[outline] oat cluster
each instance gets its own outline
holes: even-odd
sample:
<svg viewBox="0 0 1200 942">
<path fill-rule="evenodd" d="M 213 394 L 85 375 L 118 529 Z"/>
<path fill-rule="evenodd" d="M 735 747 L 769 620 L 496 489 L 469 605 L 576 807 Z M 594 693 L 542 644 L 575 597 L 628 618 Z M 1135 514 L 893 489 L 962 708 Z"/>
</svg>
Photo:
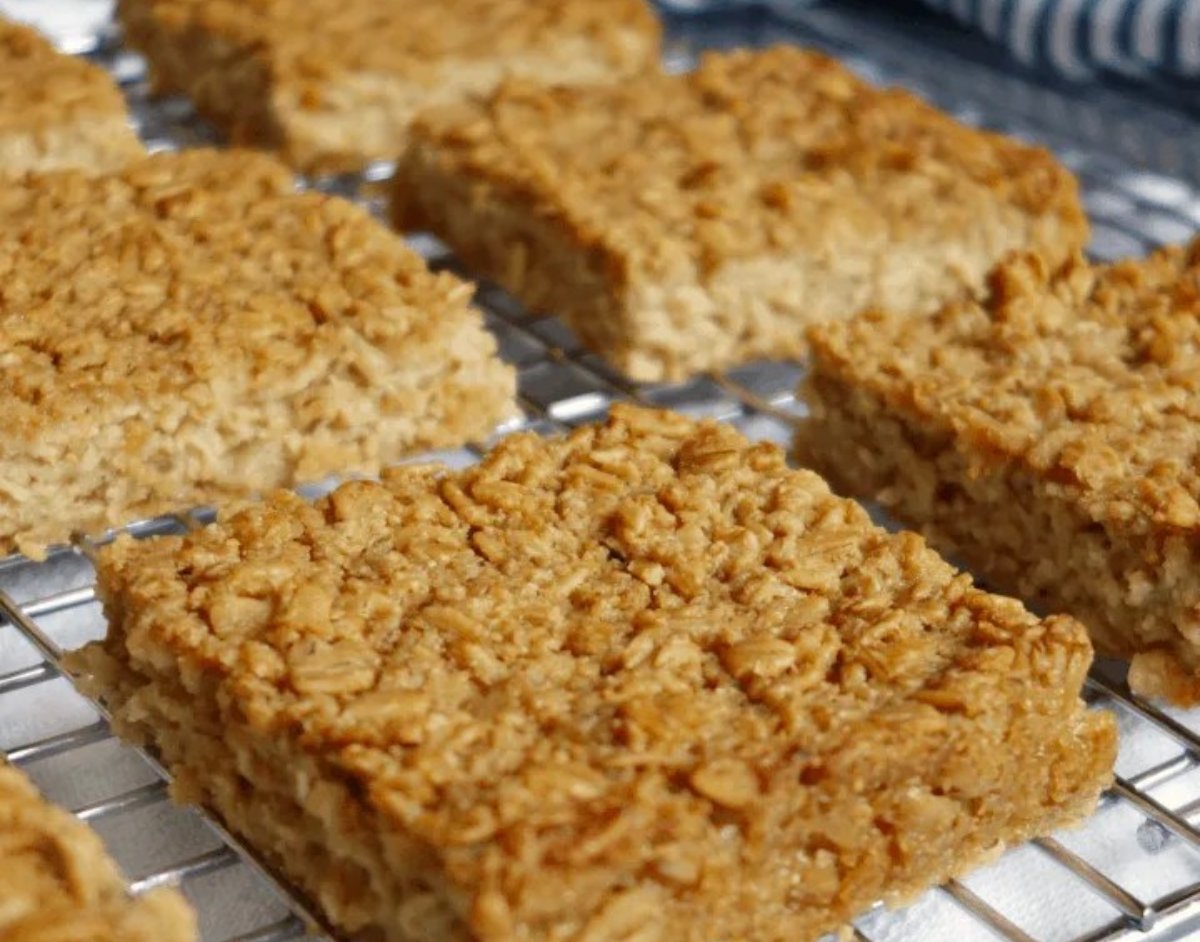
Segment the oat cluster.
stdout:
<svg viewBox="0 0 1200 942">
<path fill-rule="evenodd" d="M 29 177 L 23 185 L 0 188 L 0 410 L 6 427 L 0 450 L 0 549 L 36 548 L 65 537 L 71 526 L 93 529 L 205 500 L 315 480 L 332 472 L 372 471 L 412 450 L 458 444 L 486 432 L 511 409 L 514 381 L 470 301 L 471 287 L 446 274 L 432 275 L 421 260 L 359 207 L 315 192 L 296 193 L 289 172 L 266 157 L 234 152 L 195 151 L 154 156 L 105 176 L 68 172 Z"/>
<path fill-rule="evenodd" d="M 175 890 L 157 890 L 134 901 L 127 896 L 120 874 L 105 853 L 99 838 L 85 825 L 45 801 L 23 775 L 0 760 L 0 937 L 7 942 L 190 942 L 196 938 L 195 918 Z"/>
<path fill-rule="evenodd" d="M 730 427 L 617 405 L 607 423 L 549 441 L 526 433 L 507 438 L 476 467 L 453 473 L 434 467 L 395 468 L 379 483 L 350 483 L 314 505 L 283 492 L 186 537 L 114 544 L 101 558 L 98 581 L 113 626 L 105 649 L 126 674 L 116 713 L 169 744 L 178 733 L 150 705 L 193 695 L 204 721 L 192 734 L 265 743 L 292 767 L 323 770 L 269 779 L 313 815 L 323 815 L 313 777 L 348 784 L 366 832 L 399 836 L 457 922 L 447 937 L 487 940 L 812 940 L 883 895 L 913 892 L 969 865 L 1000 842 L 1019 840 L 1087 813 L 1109 773 L 1115 744 L 1109 718 L 1085 713 L 1077 695 L 1092 654 L 1081 626 L 1067 618 L 1036 619 L 1014 601 L 982 593 L 911 534 L 887 534 L 810 472 L 790 470 L 775 446 L 749 443 Z M 370 874 L 401 864 L 362 857 L 362 842 L 336 837 Z M 297 881 L 320 896 L 322 875 L 283 857 Z M 221 770 L 190 767 L 202 790 Z M 409 938 L 386 919 L 375 924 L 387 939 Z"/>
</svg>

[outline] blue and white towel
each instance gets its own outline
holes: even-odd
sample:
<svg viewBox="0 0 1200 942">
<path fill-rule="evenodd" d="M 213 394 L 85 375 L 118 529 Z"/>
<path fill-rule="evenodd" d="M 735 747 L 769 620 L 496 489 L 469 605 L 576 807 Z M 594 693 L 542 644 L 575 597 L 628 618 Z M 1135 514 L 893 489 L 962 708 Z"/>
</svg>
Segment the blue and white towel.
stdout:
<svg viewBox="0 0 1200 942">
<path fill-rule="evenodd" d="M 1007 48 L 1019 61 L 1030 66 L 1049 68 L 1071 78 L 1084 78 L 1098 70 L 1110 70 L 1132 75 L 1154 72 L 1177 79 L 1200 80 L 1200 0 L 922 0 L 926 5 L 951 16 Z M 691 11 L 748 4 L 750 0 L 660 0 L 668 8 Z M 767 4 L 785 15 L 813 0 L 773 0 Z"/>
</svg>

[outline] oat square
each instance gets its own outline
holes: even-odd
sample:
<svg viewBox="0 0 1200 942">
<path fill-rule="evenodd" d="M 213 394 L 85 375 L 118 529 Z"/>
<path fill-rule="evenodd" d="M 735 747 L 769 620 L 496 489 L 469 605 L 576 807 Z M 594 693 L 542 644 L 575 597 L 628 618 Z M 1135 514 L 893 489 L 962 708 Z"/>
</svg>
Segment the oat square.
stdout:
<svg viewBox="0 0 1200 942">
<path fill-rule="evenodd" d="M 71 815 L 49 804 L 22 773 L 0 760 L 0 938 L 8 940 L 85 940 L 89 942 L 195 942 L 197 935 L 194 914 L 175 889 L 159 888 L 135 899 L 129 897 L 122 877 L 95 832 Z"/>
<path fill-rule="evenodd" d="M 393 215 L 399 227 L 432 229 L 472 268 L 508 289 L 534 312 L 562 315 L 587 344 L 637 381 L 674 380 L 758 358 L 787 358 L 803 354 L 805 326 L 879 306 L 905 314 L 930 312 L 950 296 L 981 289 L 986 272 L 1012 249 L 1032 249 L 1060 262 L 1087 240 L 1087 226 L 1073 177 L 1044 150 L 962 125 L 904 91 L 872 87 L 832 59 L 792 47 L 709 54 L 691 75 L 646 75 L 604 88 L 551 89 L 513 81 L 482 101 L 431 112 L 418 119 L 396 177 Z"/>
<path fill-rule="evenodd" d="M 161 91 L 190 95 L 200 112 L 237 143 L 273 148 L 298 169 L 317 173 L 356 170 L 377 159 L 394 160 L 404 148 L 410 122 L 419 110 L 455 103 L 492 89 L 504 76 L 521 75 L 547 83 L 605 82 L 657 65 L 660 25 L 646 0 L 228 0 L 119 0 L 118 13 L 128 42 L 147 56 L 153 81 Z"/>
<path fill-rule="evenodd" d="M 172 510 L 321 479 L 331 473 L 371 473 L 415 450 L 454 446 L 487 434 L 514 411 L 514 372 L 497 358 L 495 342 L 471 303 L 472 287 L 447 274 L 434 274 L 395 235 L 356 205 L 314 192 L 297 192 L 286 168 L 262 154 L 192 151 L 152 156 L 106 176 L 71 170 L 31 176 L 0 191 L 0 553 L 19 550 L 36 556 L 77 529 L 92 532 Z"/>
<path fill-rule="evenodd" d="M 102 554 L 97 575 L 109 622 L 108 638 L 73 658 L 83 684 L 108 702 L 121 734 L 153 744 L 174 774 L 177 795 L 208 805 L 307 892 L 341 931 L 389 940 L 576 940 L 580 942 L 810 942 L 881 898 L 901 899 L 991 856 L 998 848 L 1082 819 L 1108 781 L 1115 752 L 1112 716 L 1085 710 L 1078 694 L 1092 655 L 1083 627 L 1068 617 L 1034 618 L 1018 602 L 984 593 L 911 534 L 887 534 L 811 472 L 790 469 L 776 446 L 750 443 L 729 426 L 619 405 L 607 421 L 549 441 L 527 433 L 508 437 L 475 468 L 402 467 L 378 483 L 350 483 L 314 505 L 284 492 L 187 536 L 115 543 Z"/>
<path fill-rule="evenodd" d="M 954 304 L 917 326 L 883 314 L 813 331 L 813 374 L 806 390 L 813 416 L 800 437 L 800 452 L 849 493 L 876 495 L 902 519 L 963 558 L 988 584 L 1082 619 L 1102 652 L 1132 659 L 1130 682 L 1135 690 L 1186 705 L 1200 703 L 1200 586 L 1196 545 L 1200 527 L 1200 330 L 1200 247 L 1199 243 L 1162 250 L 1148 259 L 1093 266 L 1078 258 L 1056 271 L 1034 258 L 1021 258 L 997 269 L 987 302 Z"/>
<path fill-rule="evenodd" d="M 0 17 L 0 175 L 11 176 L 34 170 L 78 167 L 102 171 L 115 168 L 144 153 L 132 128 L 121 93 L 112 78 L 100 68 L 79 58 L 59 53 L 48 40 L 30 28 Z"/>
</svg>

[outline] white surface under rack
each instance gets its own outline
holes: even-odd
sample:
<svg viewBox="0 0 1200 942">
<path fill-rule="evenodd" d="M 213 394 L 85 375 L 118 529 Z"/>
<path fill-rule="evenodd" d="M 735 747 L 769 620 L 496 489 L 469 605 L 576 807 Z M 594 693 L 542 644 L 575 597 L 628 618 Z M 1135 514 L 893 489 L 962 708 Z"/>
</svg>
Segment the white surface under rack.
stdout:
<svg viewBox="0 0 1200 942">
<path fill-rule="evenodd" d="M 41 564 L 13 556 L 0 561 L 0 751 L 30 774 L 46 793 L 97 829 L 131 878 L 133 892 L 176 881 L 197 907 L 205 942 L 280 942 L 305 935 L 304 907 L 205 816 L 170 804 L 163 775 L 152 760 L 114 740 L 96 706 L 77 694 L 58 668 L 61 653 L 103 634 L 103 619 L 95 595 L 88 546 L 60 548 Z M 1200 715 L 1160 710 L 1128 692 L 1120 665 L 1099 664 L 1088 687 L 1090 700 L 1117 713 L 1123 736 L 1116 783 L 1087 827 L 1013 850 L 989 868 L 924 896 L 903 912 L 873 911 L 856 923 L 857 938 L 874 942 L 1118 942 L 1159 942 L 1200 936 Z M 1191 158 L 1171 148 L 1200 133 L 1197 124 L 1156 104 L 1131 110 L 1129 92 L 1048 87 L 1004 73 L 955 47 L 947 36 L 930 37 L 890 19 L 875 23 L 860 2 L 819 4 L 799 22 L 785 24 L 762 12 L 671 21 L 670 65 L 683 68 L 704 46 L 792 41 L 825 47 L 874 80 L 910 85 L 962 119 L 1048 144 L 1080 176 L 1094 227 L 1093 255 L 1102 258 L 1141 253 L 1157 244 L 1187 238 L 1200 226 L 1200 195 Z M 531 319 L 510 297 L 485 285 L 477 298 L 505 358 L 519 369 L 524 420 L 514 426 L 550 433 L 600 416 L 615 399 L 632 399 L 731 421 L 750 436 L 788 443 L 793 419 L 803 411 L 793 393 L 803 370 L 796 364 L 762 363 L 676 385 L 634 386 L 607 369 L 556 318 Z M 218 141 L 181 99 L 151 100 L 140 59 L 120 48 L 105 0 L 0 0 L 0 11 L 38 20 L 70 51 L 88 55 L 119 77 L 144 140 L 158 149 Z M 133 523 L 126 529 L 140 537 L 181 530 L 204 518 L 202 512 Z M 313 185 L 369 203 L 359 178 L 336 178 Z M 430 456 L 456 466 L 476 461 L 482 445 Z M 437 265 L 456 266 L 434 240 L 413 241 Z M 1106 132 L 1122 145 L 1105 147 Z"/>
</svg>

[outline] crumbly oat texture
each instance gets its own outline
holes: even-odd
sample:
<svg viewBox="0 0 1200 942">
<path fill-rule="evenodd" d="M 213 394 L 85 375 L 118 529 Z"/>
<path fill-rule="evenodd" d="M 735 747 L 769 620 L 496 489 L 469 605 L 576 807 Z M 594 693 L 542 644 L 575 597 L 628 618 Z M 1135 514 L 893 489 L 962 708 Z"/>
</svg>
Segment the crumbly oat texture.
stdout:
<svg viewBox="0 0 1200 942">
<path fill-rule="evenodd" d="M 1078 695 L 1092 652 L 1082 627 L 1066 616 L 1038 620 L 1014 601 L 982 593 L 912 534 L 887 534 L 811 472 L 790 470 L 776 446 L 749 443 L 730 426 L 617 405 L 608 421 L 554 440 L 515 434 L 467 471 L 411 466 L 388 471 L 382 483 L 350 483 L 314 505 L 283 492 L 193 534 L 138 543 L 124 538 L 105 550 L 97 568 L 110 634 L 73 658 L 83 685 L 107 701 L 124 736 L 151 741 L 173 771 L 178 795 L 207 805 L 280 865 L 346 934 L 374 928 L 388 942 L 473 939 L 488 942 L 706 942 L 713 939 L 806 942 L 841 924 L 880 897 L 901 898 L 973 865 L 1003 845 L 1077 821 L 1092 810 L 1115 756 L 1112 717 L 1085 711 Z"/>
<path fill-rule="evenodd" d="M 996 587 L 1083 619 L 1102 652 L 1133 658 L 1130 682 L 1136 690 L 1184 704 L 1200 703 L 1200 558 L 1200 477 L 1200 242 L 1162 251 L 1145 260 L 1093 267 L 1078 259 L 1051 273 L 1037 258 L 1020 258 L 996 270 L 989 302 L 954 304 L 917 326 L 890 315 L 872 315 L 855 324 L 829 326 L 812 332 L 813 370 L 807 391 L 814 415 L 799 437 L 801 456 L 824 470 L 836 484 L 859 495 L 874 495 L 945 548 L 959 553 L 976 572 Z"/>
<path fill-rule="evenodd" d="M 0 176 L 19 175 L 27 171 L 75 167 L 106 171 L 136 158 L 144 152 L 130 125 L 121 93 L 111 78 L 101 69 L 81 59 L 59 53 L 46 39 L 31 29 L 0 17 Z"/>
<path fill-rule="evenodd" d="M 433 229 L 474 269 L 496 280 L 536 312 L 562 314 L 586 343 L 636 380 L 675 379 L 759 357 L 781 358 L 802 354 L 804 326 L 878 306 L 904 314 L 931 311 L 950 296 L 982 287 L 986 272 L 1010 249 L 1029 248 L 1059 263 L 1085 242 L 1087 229 L 1074 178 L 1045 151 L 961 125 L 907 93 L 871 87 L 832 59 L 791 47 L 707 55 L 694 73 L 680 76 L 648 75 L 613 87 L 551 90 L 522 81 L 508 83 L 484 101 L 422 115 L 396 176 L 393 216 L 399 227 Z"/>
<path fill-rule="evenodd" d="M 412 450 L 457 445 L 488 432 L 513 409 L 514 377 L 470 303 L 471 287 L 446 274 L 435 275 L 388 230 L 355 205 L 313 192 L 297 193 L 287 169 L 261 154 L 192 151 L 154 156 L 102 177 L 71 171 L 29 176 L 23 184 L 0 188 L 0 544 L 0 553 L 17 549 L 35 556 L 77 528 L 89 532 L 201 503 L 319 479 L 330 473 L 373 473 Z"/>
<path fill-rule="evenodd" d="M 196 937 L 195 917 L 181 896 L 173 889 L 159 889 L 132 900 L 126 893 L 124 882 L 97 835 L 70 814 L 47 803 L 20 772 L 0 760 L 0 937 L 6 942 L 192 942 Z"/>
<path fill-rule="evenodd" d="M 278 149 L 289 163 L 309 172 L 356 170 L 375 159 L 394 159 L 403 150 L 411 120 L 420 109 L 455 103 L 488 91 L 509 74 L 548 83 L 604 83 L 655 66 L 659 52 L 659 25 L 646 0 L 119 0 L 118 13 L 128 42 L 146 55 L 159 90 L 189 94 L 201 112 L 237 142 Z"/>
</svg>

